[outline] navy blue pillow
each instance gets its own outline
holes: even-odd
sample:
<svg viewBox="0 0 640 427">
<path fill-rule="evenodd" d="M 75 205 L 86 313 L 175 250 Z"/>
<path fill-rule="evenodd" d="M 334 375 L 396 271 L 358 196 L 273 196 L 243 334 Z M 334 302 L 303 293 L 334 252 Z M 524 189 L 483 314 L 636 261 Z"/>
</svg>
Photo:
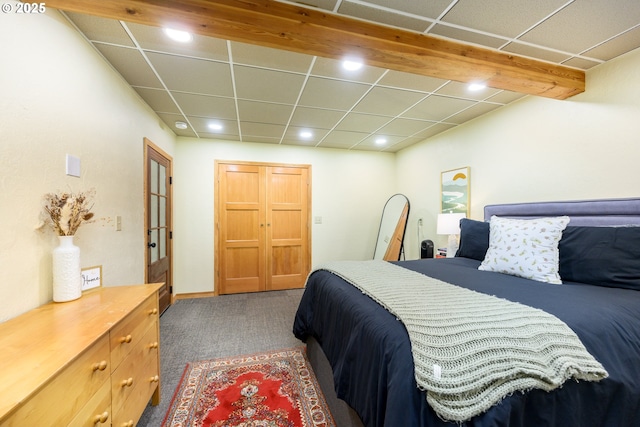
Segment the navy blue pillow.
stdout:
<svg viewBox="0 0 640 427">
<path fill-rule="evenodd" d="M 489 246 L 489 234 L 490 226 L 489 222 L 480 221 L 464 218 L 460 220 L 460 244 L 455 256 L 469 258 L 481 261 L 484 259 Z"/>
<path fill-rule="evenodd" d="M 569 226 L 563 232 L 562 238 L 559 243 L 559 273 L 562 280 L 604 286 L 640 290 L 640 227 L 593 227 Z"/>
</svg>

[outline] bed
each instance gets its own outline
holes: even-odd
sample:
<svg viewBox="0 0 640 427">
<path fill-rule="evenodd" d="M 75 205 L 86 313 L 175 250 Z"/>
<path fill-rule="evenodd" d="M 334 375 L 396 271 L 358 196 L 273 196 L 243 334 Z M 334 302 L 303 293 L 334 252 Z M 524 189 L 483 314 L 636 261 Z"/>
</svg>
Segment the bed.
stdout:
<svg viewBox="0 0 640 427">
<path fill-rule="evenodd" d="M 458 425 L 472 427 L 504 426 L 519 427 L 560 426 L 637 426 L 640 419 L 640 199 L 617 199 L 493 205 L 485 207 L 485 221 L 466 220 L 462 227 L 460 250 L 455 258 L 402 261 L 393 264 L 443 282 L 549 313 L 567 325 L 575 334 L 588 352 L 606 371 L 607 376 L 596 380 L 568 380 L 550 392 L 537 388 L 509 393 L 486 410 L 468 419 L 455 421 L 443 419 L 427 402 L 426 393 L 417 386 L 412 348 L 407 329 L 389 309 L 335 273 L 320 268 L 310 275 L 295 318 L 293 329 L 295 336 L 307 343 L 309 357 L 340 426 L 393 427 L 397 426 L 430 427 Z M 563 284 L 550 283 L 489 269 L 480 270 L 497 243 L 489 240 L 499 235 L 498 221 L 537 220 L 567 216 L 567 223 L 559 235 L 557 267 Z M 387 287 L 394 289 L 398 284 L 390 282 Z"/>
</svg>

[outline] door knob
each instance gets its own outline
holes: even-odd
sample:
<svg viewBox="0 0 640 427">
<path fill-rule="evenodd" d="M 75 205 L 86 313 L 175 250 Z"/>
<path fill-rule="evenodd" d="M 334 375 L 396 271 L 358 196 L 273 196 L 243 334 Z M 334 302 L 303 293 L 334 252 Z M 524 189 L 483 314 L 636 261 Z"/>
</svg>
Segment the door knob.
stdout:
<svg viewBox="0 0 640 427">
<path fill-rule="evenodd" d="M 157 247 L 156 246 L 156 243 L 154 242 L 152 243 L 148 243 L 148 247 L 153 248 Z"/>
</svg>

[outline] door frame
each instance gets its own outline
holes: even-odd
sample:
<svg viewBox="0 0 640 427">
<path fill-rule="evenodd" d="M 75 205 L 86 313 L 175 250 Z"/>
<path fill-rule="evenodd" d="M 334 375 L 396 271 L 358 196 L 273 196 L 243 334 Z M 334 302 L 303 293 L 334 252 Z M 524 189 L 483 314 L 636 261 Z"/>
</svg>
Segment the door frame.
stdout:
<svg viewBox="0 0 640 427">
<path fill-rule="evenodd" d="M 221 216 L 220 212 L 219 187 L 219 165 L 224 164 L 281 167 L 289 167 L 308 168 L 308 174 L 307 198 L 308 210 L 307 238 L 308 246 L 308 267 L 311 268 L 312 252 L 312 225 L 311 221 L 312 213 L 312 165 L 308 164 L 295 164 L 262 162 L 226 160 L 221 160 L 215 159 L 214 164 L 214 259 L 213 283 L 214 291 L 213 296 L 220 296 L 218 282 L 220 270 L 220 246 L 221 242 L 219 237 L 220 227 L 219 221 Z"/>
<path fill-rule="evenodd" d="M 171 185 L 173 174 L 173 158 L 149 139 L 144 136 L 143 141 L 143 195 L 144 227 L 142 231 L 143 235 L 145 261 L 144 270 L 144 283 L 149 283 L 149 270 L 150 250 L 148 244 L 149 217 L 148 212 L 148 199 L 149 195 L 147 189 L 149 188 L 148 175 L 149 177 L 148 164 L 149 158 L 148 154 L 149 148 L 156 152 L 168 161 L 169 165 L 167 173 L 170 178 L 170 184 L 167 188 L 169 206 L 167 207 L 168 217 L 167 229 L 169 230 L 169 235 L 167 239 L 167 255 L 169 258 L 169 269 L 168 274 L 170 282 L 169 289 L 169 306 L 175 302 L 175 297 L 173 291 L 173 241 L 172 236 L 173 224 L 173 185 Z"/>
</svg>

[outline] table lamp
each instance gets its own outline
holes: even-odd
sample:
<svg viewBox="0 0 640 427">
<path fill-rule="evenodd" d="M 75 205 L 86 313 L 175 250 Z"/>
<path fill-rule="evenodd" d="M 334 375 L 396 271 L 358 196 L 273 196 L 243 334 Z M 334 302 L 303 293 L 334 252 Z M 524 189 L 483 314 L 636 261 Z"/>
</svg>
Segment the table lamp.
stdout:
<svg viewBox="0 0 640 427">
<path fill-rule="evenodd" d="M 442 235 L 448 235 L 447 258 L 454 257 L 458 247 L 458 235 L 460 232 L 460 220 L 467 217 L 464 213 L 440 213 L 437 218 L 437 234 Z"/>
</svg>

